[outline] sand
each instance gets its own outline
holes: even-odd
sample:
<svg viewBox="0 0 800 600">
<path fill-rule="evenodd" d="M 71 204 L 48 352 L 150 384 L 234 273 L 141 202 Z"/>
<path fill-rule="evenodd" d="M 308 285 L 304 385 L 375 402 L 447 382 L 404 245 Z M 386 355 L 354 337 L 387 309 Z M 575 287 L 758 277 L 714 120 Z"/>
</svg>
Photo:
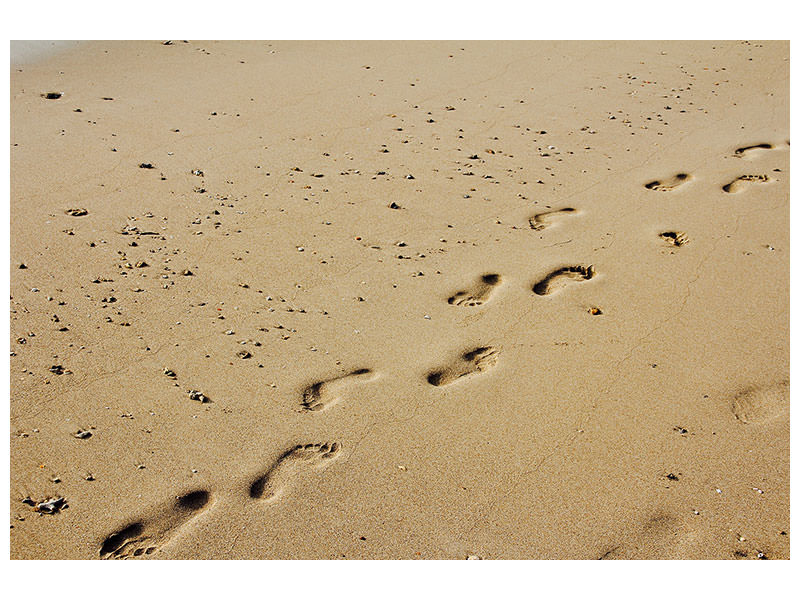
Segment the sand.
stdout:
<svg viewBox="0 0 800 600">
<path fill-rule="evenodd" d="M 466 559 L 785 559 L 789 557 L 789 48 L 787 42 L 90 42 L 11 71 L 10 557 L 20 559 Z"/>
</svg>

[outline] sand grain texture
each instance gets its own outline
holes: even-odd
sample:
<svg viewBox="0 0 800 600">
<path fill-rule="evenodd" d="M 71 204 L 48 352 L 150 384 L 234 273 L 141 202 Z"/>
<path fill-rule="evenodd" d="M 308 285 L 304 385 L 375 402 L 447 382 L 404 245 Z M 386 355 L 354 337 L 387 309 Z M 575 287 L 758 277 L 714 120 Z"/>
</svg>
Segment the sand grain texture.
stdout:
<svg viewBox="0 0 800 600">
<path fill-rule="evenodd" d="M 789 558 L 789 44 L 781 42 L 179 42 L 91 42 L 11 71 L 11 554 L 13 558 L 375 558 L 432 559 Z M 63 496 L 67 506 L 51 514 L 35 511 L 36 501 Z"/>
</svg>

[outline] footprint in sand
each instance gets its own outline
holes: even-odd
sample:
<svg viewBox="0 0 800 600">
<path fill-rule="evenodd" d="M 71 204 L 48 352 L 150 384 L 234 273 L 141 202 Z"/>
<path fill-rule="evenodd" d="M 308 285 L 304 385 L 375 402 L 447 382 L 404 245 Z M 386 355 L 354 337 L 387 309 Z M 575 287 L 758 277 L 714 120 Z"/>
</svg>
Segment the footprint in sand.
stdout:
<svg viewBox="0 0 800 600">
<path fill-rule="evenodd" d="M 567 207 L 567 208 L 560 209 L 543 212 L 533 216 L 529 220 L 529 224 L 532 229 L 538 231 L 542 230 L 550 226 L 553 218 L 558 215 L 569 214 L 573 214 L 577 212 L 574 208 Z"/>
<path fill-rule="evenodd" d="M 737 148 L 733 154 L 738 157 L 750 158 L 752 156 L 756 156 L 763 153 L 764 150 L 770 150 L 774 148 L 773 144 L 765 143 L 758 144 Z"/>
<path fill-rule="evenodd" d="M 666 231 L 659 234 L 660 238 L 669 244 L 674 246 L 679 247 L 685 244 L 689 241 L 685 233 L 680 231 Z"/>
<path fill-rule="evenodd" d="M 679 173 L 666 180 L 657 180 L 647 183 L 644 187 L 649 190 L 658 191 L 672 191 L 691 180 L 692 178 L 689 174 L 683 173 Z"/>
<path fill-rule="evenodd" d="M 736 419 L 745 424 L 753 424 L 769 422 L 789 413 L 789 381 L 785 380 L 768 386 L 749 388 L 737 394 L 731 402 L 731 410 Z"/>
<path fill-rule="evenodd" d="M 336 378 L 315 383 L 309 386 L 303 391 L 301 404 L 302 410 L 309 411 L 320 411 L 333 405 L 341 400 L 348 386 L 352 383 L 369 381 L 374 380 L 377 376 L 374 372 L 365 368 L 356 370 L 346 375 Z"/>
<path fill-rule="evenodd" d="M 427 375 L 427 380 L 431 385 L 439 387 L 447 385 L 452 383 L 459 379 L 489 370 L 496 365 L 500 353 L 499 349 L 490 346 L 478 348 L 467 352 L 463 354 L 457 359 L 445 367 L 432 372 Z"/>
<path fill-rule="evenodd" d="M 100 557 L 104 559 L 124 559 L 150 556 L 156 553 L 173 538 L 186 523 L 206 509 L 211 501 L 210 492 L 199 490 L 178 497 L 173 501 L 162 506 L 149 517 L 129 524 L 107 537 L 103 542 L 99 551 Z"/>
<path fill-rule="evenodd" d="M 594 268 L 591 265 L 587 267 L 581 266 L 571 266 L 558 269 L 552 272 L 533 286 L 533 293 L 541 296 L 550 294 L 559 290 L 572 282 L 578 282 L 588 280 L 595 276 Z"/>
<path fill-rule="evenodd" d="M 762 174 L 763 175 L 743 175 L 735 179 L 722 187 L 723 191 L 727 193 L 736 193 L 747 187 L 749 185 L 753 183 L 767 183 L 772 180 L 767 175 Z"/>
<path fill-rule="evenodd" d="M 479 282 L 472 288 L 468 290 L 463 290 L 456 293 L 448 299 L 448 303 L 452 305 L 463 306 L 479 306 L 487 302 L 495 289 L 501 282 L 501 276 L 498 274 L 486 274 L 481 277 Z"/>
<path fill-rule="evenodd" d="M 282 454 L 266 473 L 261 476 L 252 483 L 249 494 L 252 498 L 264 501 L 274 501 L 298 479 L 307 477 L 311 473 L 329 463 L 341 451 L 341 445 L 337 442 L 331 443 L 298 445 Z"/>
</svg>

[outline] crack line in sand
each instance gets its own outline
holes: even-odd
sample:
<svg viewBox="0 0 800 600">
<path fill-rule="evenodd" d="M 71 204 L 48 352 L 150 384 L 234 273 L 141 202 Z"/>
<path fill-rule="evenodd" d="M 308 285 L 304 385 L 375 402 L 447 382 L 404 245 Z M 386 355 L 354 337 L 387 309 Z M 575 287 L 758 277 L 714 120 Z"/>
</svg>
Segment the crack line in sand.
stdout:
<svg viewBox="0 0 800 600">
<path fill-rule="evenodd" d="M 489 501 L 485 508 L 478 508 L 479 516 L 470 527 L 460 533 L 460 537 L 465 537 L 486 520 L 482 517 L 495 507 L 513 495 L 523 480 L 538 472 L 547 461 L 562 449 L 566 450 L 583 431 L 591 420 L 592 415 L 599 405 L 600 398 L 607 395 L 620 380 L 623 376 L 621 369 L 622 365 L 630 359 L 638 348 L 644 344 L 647 339 L 683 312 L 691 295 L 691 287 L 699 278 L 703 267 L 715 251 L 720 240 L 737 232 L 744 218 L 754 213 L 776 210 L 782 207 L 786 203 L 782 201 L 772 208 L 759 208 L 736 216 L 736 224 L 731 234 L 723 233 L 715 238 L 712 243 L 712 247 L 698 263 L 695 269 L 694 275 L 686 284 L 686 292 L 679 308 L 640 338 L 616 364 L 614 368 L 618 375 L 604 387 L 592 400 L 591 405 L 582 417 L 578 421 L 576 430 L 554 445 L 552 449 L 539 459 L 532 468 L 518 474 L 515 481 L 502 496 Z"/>
</svg>

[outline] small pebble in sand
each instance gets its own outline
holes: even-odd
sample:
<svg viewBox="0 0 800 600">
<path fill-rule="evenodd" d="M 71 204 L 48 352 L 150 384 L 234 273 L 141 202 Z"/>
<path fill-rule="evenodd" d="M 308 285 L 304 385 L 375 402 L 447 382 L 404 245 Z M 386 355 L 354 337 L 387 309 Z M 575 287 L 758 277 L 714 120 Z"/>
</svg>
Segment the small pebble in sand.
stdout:
<svg viewBox="0 0 800 600">
<path fill-rule="evenodd" d="M 63 93 L 59 92 L 48 92 L 46 93 L 42 93 L 40 97 L 51 100 L 60 99 L 63 95 Z"/>
<path fill-rule="evenodd" d="M 153 164 L 149 163 L 140 163 L 139 166 L 139 168 L 146 169 L 153 169 L 155 168 Z"/>
<path fill-rule="evenodd" d="M 236 353 L 237 357 L 241 359 L 248 359 L 252 357 L 252 355 L 249 351 L 245 350 L 241 350 Z"/>
<path fill-rule="evenodd" d="M 78 439 L 87 439 L 91 437 L 93 435 L 91 431 L 79 429 L 77 432 L 73 433 L 73 437 L 77 438 Z"/>
<path fill-rule="evenodd" d="M 177 374 L 172 370 L 165 368 L 163 372 L 166 376 L 173 379 L 177 378 Z"/>
<path fill-rule="evenodd" d="M 591 314 L 595 316 L 603 314 L 601 309 L 597 307 L 593 307 L 589 310 L 590 314 Z"/>
<path fill-rule="evenodd" d="M 209 403 L 210 399 L 206 395 L 199 391 L 195 390 L 189 390 L 188 394 L 191 400 L 197 401 L 203 403 Z"/>
<path fill-rule="evenodd" d="M 466 559 L 467 560 L 483 560 L 480 556 L 476 555 L 468 555 Z"/>
<path fill-rule="evenodd" d="M 35 507 L 36 512 L 44 514 L 53 514 L 57 513 L 61 510 L 67 508 L 66 500 L 62 497 L 56 497 L 54 498 L 50 498 L 44 501 L 37 503 Z"/>
</svg>

